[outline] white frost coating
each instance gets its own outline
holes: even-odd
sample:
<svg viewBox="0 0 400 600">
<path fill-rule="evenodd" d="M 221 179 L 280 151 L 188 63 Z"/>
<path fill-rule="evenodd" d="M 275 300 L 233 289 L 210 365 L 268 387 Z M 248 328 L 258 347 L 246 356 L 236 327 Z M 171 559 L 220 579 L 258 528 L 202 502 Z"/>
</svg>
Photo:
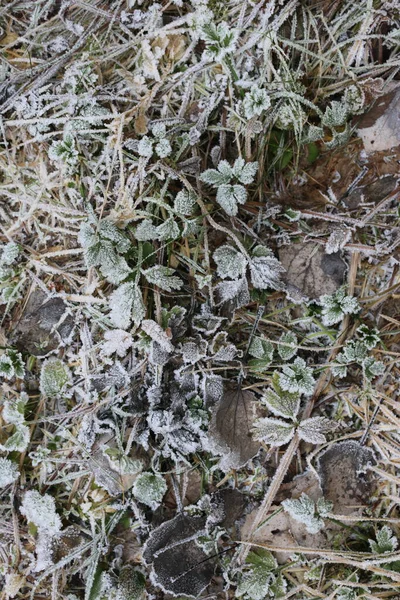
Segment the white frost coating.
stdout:
<svg viewBox="0 0 400 600">
<path fill-rule="evenodd" d="M 128 349 L 132 347 L 133 341 L 131 334 L 127 332 L 122 329 L 108 330 L 104 335 L 104 341 L 102 345 L 102 353 L 107 356 L 109 356 L 115 353 L 121 358 L 126 356 Z"/>
<path fill-rule="evenodd" d="M 19 475 L 19 471 L 17 465 L 13 462 L 7 458 L 1 457 L 0 460 L 0 488 L 3 488 L 11 484 L 18 479 Z"/>
<path fill-rule="evenodd" d="M 25 493 L 20 511 L 27 519 L 30 522 L 37 526 L 39 530 L 50 534 L 54 534 L 60 531 L 62 526 L 60 517 L 56 512 L 54 498 L 47 494 L 42 495 L 38 492 L 34 490 Z"/>
</svg>

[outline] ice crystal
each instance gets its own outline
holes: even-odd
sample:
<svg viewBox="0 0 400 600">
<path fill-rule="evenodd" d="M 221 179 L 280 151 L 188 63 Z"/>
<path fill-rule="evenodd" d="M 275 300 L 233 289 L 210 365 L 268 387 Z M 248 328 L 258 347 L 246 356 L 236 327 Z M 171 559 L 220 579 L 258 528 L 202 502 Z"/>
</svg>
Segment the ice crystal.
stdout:
<svg viewBox="0 0 400 600">
<path fill-rule="evenodd" d="M 260 88 L 256 85 L 253 85 L 250 91 L 246 93 L 243 103 L 244 112 L 247 119 L 251 119 L 255 116 L 261 115 L 263 111 L 268 109 L 271 104 L 270 98 L 266 90 Z"/>
<path fill-rule="evenodd" d="M 157 474 L 147 472 L 139 475 L 136 480 L 132 489 L 133 494 L 137 500 L 149 506 L 154 510 L 158 507 L 167 490 L 167 486 L 163 477 Z"/>
<path fill-rule="evenodd" d="M 307 494 L 303 493 L 299 499 L 288 499 L 283 501 L 282 505 L 287 512 L 296 520 L 304 524 L 308 532 L 312 534 L 316 534 L 325 526 L 323 518 L 330 514 L 333 508 L 333 504 L 321 498 L 315 503 Z"/>
<path fill-rule="evenodd" d="M 68 367 L 60 359 L 49 359 L 43 363 L 40 376 L 40 390 L 42 394 L 48 397 L 54 397 L 64 393 L 71 380 L 71 375 Z"/>
<path fill-rule="evenodd" d="M 41 495 L 37 490 L 31 490 L 26 492 L 23 498 L 20 512 L 26 517 L 28 521 L 34 524 L 41 531 L 53 535 L 61 530 L 61 520 L 59 516 L 56 512 L 55 502 L 53 497 L 48 494 Z"/>
<path fill-rule="evenodd" d="M 19 476 L 19 472 L 18 467 L 15 463 L 7 458 L 0 457 L 0 488 L 3 488 L 13 483 L 17 480 Z"/>
<path fill-rule="evenodd" d="M 313 392 L 315 381 L 313 377 L 313 373 L 311 368 L 307 367 L 306 362 L 301 358 L 296 358 L 294 363 L 284 366 L 279 377 L 279 383 L 282 389 L 293 393 L 298 392 L 309 396 Z"/>
<path fill-rule="evenodd" d="M 329 326 L 340 322 L 346 314 L 354 314 L 361 311 L 356 298 L 352 297 L 346 295 L 344 288 L 341 288 L 332 295 L 324 295 L 320 297 L 320 303 L 322 306 L 322 321 L 324 325 Z"/>
</svg>

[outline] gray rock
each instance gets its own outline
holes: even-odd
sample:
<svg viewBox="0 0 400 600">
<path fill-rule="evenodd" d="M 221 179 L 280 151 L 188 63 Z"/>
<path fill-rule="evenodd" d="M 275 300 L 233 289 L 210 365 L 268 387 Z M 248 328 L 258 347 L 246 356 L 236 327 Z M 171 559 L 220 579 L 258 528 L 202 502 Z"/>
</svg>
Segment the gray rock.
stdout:
<svg viewBox="0 0 400 600">
<path fill-rule="evenodd" d="M 378 99 L 372 108 L 362 116 L 358 123 L 358 134 L 362 139 L 364 147 L 367 152 L 372 152 L 388 150 L 400 145 L 400 89 L 394 89 L 394 90 Z"/>
<path fill-rule="evenodd" d="M 279 258 L 286 271 L 283 277 L 290 297 L 295 301 L 311 299 L 317 299 L 324 294 L 332 294 L 343 284 L 347 267 L 339 252 L 326 254 L 323 246 L 314 242 L 304 242 L 281 247 L 279 251 Z"/>
<path fill-rule="evenodd" d="M 35 290 L 30 297 L 24 312 L 12 334 L 10 342 L 20 350 L 39 357 L 44 356 L 58 348 L 61 341 L 67 339 L 71 333 L 74 325 L 74 318 L 70 315 L 65 315 L 67 306 L 62 299 L 57 297 L 48 299 L 46 295 L 40 290 Z"/>
</svg>

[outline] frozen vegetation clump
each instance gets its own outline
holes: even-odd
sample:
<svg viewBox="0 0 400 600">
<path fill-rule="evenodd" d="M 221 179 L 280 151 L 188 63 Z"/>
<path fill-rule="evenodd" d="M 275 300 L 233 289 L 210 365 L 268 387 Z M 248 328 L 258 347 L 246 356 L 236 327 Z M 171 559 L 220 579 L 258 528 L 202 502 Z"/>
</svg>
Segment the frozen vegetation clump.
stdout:
<svg viewBox="0 0 400 600">
<path fill-rule="evenodd" d="M 400 150 L 398 77 L 400 12 L 393 0 L 321 1 L 111 0 L 12 2 L 0 3 L 0 171 L 0 588 L 5 599 L 128 600 L 203 598 L 354 600 L 398 595 L 399 485 L 398 355 L 400 346 L 398 293 L 400 232 L 398 173 Z"/>
</svg>

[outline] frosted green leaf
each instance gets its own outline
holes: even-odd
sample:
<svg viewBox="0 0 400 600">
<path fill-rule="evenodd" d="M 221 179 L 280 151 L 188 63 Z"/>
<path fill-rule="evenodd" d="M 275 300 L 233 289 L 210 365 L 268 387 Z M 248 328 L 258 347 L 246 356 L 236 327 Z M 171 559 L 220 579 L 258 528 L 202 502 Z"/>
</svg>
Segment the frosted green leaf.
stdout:
<svg viewBox="0 0 400 600">
<path fill-rule="evenodd" d="M 341 288 L 332 295 L 323 295 L 320 299 L 320 303 L 322 306 L 322 321 L 324 325 L 329 326 L 340 322 L 346 314 L 354 314 L 359 312 L 360 308 L 356 299 L 352 297 L 346 296 L 344 288 Z"/>
<path fill-rule="evenodd" d="M 153 143 L 151 139 L 147 136 L 144 136 L 140 141 L 138 145 L 138 153 L 140 156 L 148 158 L 152 156 L 153 152 Z"/>
<path fill-rule="evenodd" d="M 28 397 L 26 393 L 22 392 L 17 400 L 8 400 L 4 401 L 3 409 L 2 413 L 2 417 L 6 423 L 13 424 L 23 423 L 25 419 L 24 414 L 26 404 L 28 400 Z"/>
<path fill-rule="evenodd" d="M 174 210 L 180 215 L 186 216 L 190 216 L 193 214 L 196 203 L 196 196 L 193 192 L 186 190 L 181 190 L 176 196 L 174 202 Z"/>
<path fill-rule="evenodd" d="M 148 320 L 143 320 L 141 326 L 143 330 L 150 338 L 158 343 L 162 348 L 168 352 L 172 352 L 174 348 L 169 337 L 162 327 L 158 323 L 150 319 L 146 319 Z"/>
<path fill-rule="evenodd" d="M 380 341 L 379 331 L 376 328 L 370 329 L 365 325 L 361 325 L 356 331 L 361 338 L 362 343 L 365 345 L 368 350 L 373 349 Z"/>
<path fill-rule="evenodd" d="M 315 382 L 311 368 L 307 367 L 306 362 L 300 358 L 296 358 L 294 362 L 290 365 L 286 365 L 282 368 L 282 372 L 279 377 L 279 383 L 282 389 L 292 393 L 296 392 L 303 393 L 309 396 L 313 393 Z"/>
<path fill-rule="evenodd" d="M 203 54 L 204 58 L 213 61 L 220 61 L 224 58 L 226 54 L 233 52 L 236 46 L 237 30 L 228 25 L 226 22 L 222 22 L 217 25 L 213 23 L 208 23 L 203 26 L 202 31 L 202 37 L 206 43 L 206 49 Z"/>
<path fill-rule="evenodd" d="M 273 344 L 268 340 L 264 338 L 256 335 L 253 339 L 249 349 L 249 354 L 255 358 L 259 359 L 266 360 L 271 363 L 273 358 L 274 350 Z"/>
<path fill-rule="evenodd" d="M 275 415 L 280 416 L 294 420 L 297 416 L 300 406 L 300 394 L 297 392 L 291 393 L 281 388 L 279 384 L 279 377 L 278 373 L 274 373 L 272 380 L 273 389 L 269 388 L 266 390 L 262 398 L 262 401 Z"/>
<path fill-rule="evenodd" d="M 369 542 L 371 550 L 374 554 L 378 554 L 394 552 L 398 546 L 398 541 L 392 530 L 388 526 L 384 525 L 376 534 L 376 542 L 370 539 Z"/>
<path fill-rule="evenodd" d="M 0 460 L 0 488 L 3 488 L 13 483 L 17 480 L 19 476 L 19 472 L 18 467 L 15 463 L 7 458 L 1 457 Z"/>
<path fill-rule="evenodd" d="M 276 259 L 271 250 L 263 246 L 259 245 L 253 249 L 253 255 L 250 264 L 250 268 L 251 280 L 254 287 L 258 289 L 280 289 L 281 285 L 280 277 L 281 273 L 285 270 L 281 263 Z"/>
<path fill-rule="evenodd" d="M 158 286 L 163 290 L 169 292 L 181 289 L 183 283 L 179 277 L 173 275 L 174 269 L 168 267 L 160 266 L 155 266 L 142 271 L 148 282 Z"/>
<path fill-rule="evenodd" d="M 300 424 L 298 428 L 298 432 L 301 439 L 307 442 L 314 444 L 321 444 L 327 442 L 326 438 L 324 434 L 330 431 L 335 428 L 335 424 L 327 418 L 318 416 L 303 420 Z"/>
<path fill-rule="evenodd" d="M 224 245 L 217 248 L 213 255 L 213 259 L 217 265 L 217 273 L 221 278 L 225 279 L 227 278 L 236 280 L 242 277 L 245 271 L 247 263 L 246 258 L 234 248 L 232 246 Z"/>
<path fill-rule="evenodd" d="M 245 188 L 241 185 L 231 185 L 225 184 L 219 186 L 217 193 L 216 200 L 229 216 L 235 216 L 238 212 L 238 204 L 245 204 L 247 197 L 247 192 Z"/>
<path fill-rule="evenodd" d="M 117 591 L 115 600 L 139 600 L 144 596 L 145 586 L 145 576 L 131 565 L 126 565 L 122 567 L 119 575 L 118 582 Z"/>
<path fill-rule="evenodd" d="M 140 241 L 148 241 L 152 240 L 157 239 L 157 230 L 150 219 L 145 219 L 138 225 L 134 233 L 135 238 Z"/>
<path fill-rule="evenodd" d="M 109 305 L 111 310 L 110 315 L 110 319 L 115 326 L 121 329 L 128 329 L 132 321 L 134 322 L 135 326 L 138 326 L 146 314 L 146 310 L 144 305 L 141 291 L 135 282 L 127 282 L 118 287 L 111 295 Z"/>
<path fill-rule="evenodd" d="M 50 147 L 48 151 L 48 155 L 51 160 L 55 162 L 59 162 L 64 163 L 71 172 L 78 162 L 79 153 L 76 147 L 75 140 L 70 134 L 66 134 L 62 141 L 54 141 Z"/>
<path fill-rule="evenodd" d="M 99 225 L 99 235 L 111 241 L 116 245 L 116 249 L 121 253 L 124 253 L 128 251 L 130 247 L 130 241 L 126 237 L 118 228 L 114 223 L 104 218 Z"/>
<path fill-rule="evenodd" d="M 232 176 L 238 180 L 241 183 L 245 185 L 252 183 L 254 180 L 255 175 L 258 169 L 258 162 L 252 162 L 246 163 L 244 159 L 240 157 L 236 159 L 232 168 Z"/>
<path fill-rule="evenodd" d="M 362 367 L 364 376 L 368 381 L 372 381 L 376 377 L 383 374 L 385 370 L 385 365 L 381 361 L 377 361 L 374 357 L 370 356 L 365 359 L 362 363 Z"/>
<path fill-rule="evenodd" d="M 244 574 L 242 580 L 238 586 L 236 592 L 236 596 L 240 597 L 246 594 L 251 600 L 263 600 L 268 594 L 273 577 L 270 572 L 266 571 L 263 567 L 254 567 L 250 572 Z"/>
<path fill-rule="evenodd" d="M 139 501 L 151 507 L 154 511 L 161 502 L 167 490 L 167 486 L 163 477 L 159 475 L 148 472 L 139 475 L 135 481 L 132 490 L 134 497 Z"/>
<path fill-rule="evenodd" d="M 8 242 L 1 250 L 0 263 L 8 266 L 12 265 L 14 261 L 18 258 L 20 251 L 20 246 L 13 242 Z"/>
<path fill-rule="evenodd" d="M 26 518 L 30 522 L 36 525 L 40 531 L 46 532 L 50 534 L 55 534 L 61 530 L 61 520 L 59 516 L 56 512 L 54 498 L 47 494 L 41 495 L 38 491 L 32 490 L 25 493 L 20 511 Z"/>
<path fill-rule="evenodd" d="M 40 376 L 40 390 L 43 395 L 47 397 L 54 397 L 59 395 L 64 392 L 71 379 L 71 375 L 68 367 L 60 359 L 49 359 L 43 363 Z"/>
<path fill-rule="evenodd" d="M 348 107 L 344 103 L 336 101 L 332 101 L 330 106 L 326 107 L 325 113 L 322 118 L 322 124 L 330 128 L 343 125 L 346 122 L 348 113 Z"/>
<path fill-rule="evenodd" d="M 292 332 L 289 331 L 282 334 L 280 338 L 281 344 L 278 345 L 278 352 L 283 361 L 287 361 L 291 359 L 297 352 L 297 345 L 298 343 L 296 335 Z"/>
<path fill-rule="evenodd" d="M 210 185 L 217 186 L 229 183 L 233 175 L 231 167 L 227 161 L 223 160 L 218 165 L 217 170 L 213 169 L 209 169 L 204 172 L 200 176 L 201 181 Z"/>
<path fill-rule="evenodd" d="M 29 427 L 23 424 L 19 424 L 15 426 L 15 430 L 13 434 L 3 443 L 5 444 L 0 444 L 0 450 L 7 452 L 11 452 L 15 451 L 20 452 L 24 452 L 27 448 L 29 443 L 30 437 L 30 432 Z"/>
<path fill-rule="evenodd" d="M 265 90 L 260 88 L 256 85 L 253 85 L 250 90 L 250 91 L 246 93 L 243 102 L 243 106 L 245 115 L 247 119 L 251 119 L 255 116 L 261 115 L 263 111 L 267 110 L 271 106 L 271 102 L 268 94 Z"/>
<path fill-rule="evenodd" d="M 103 245 L 103 253 L 100 270 L 102 274 L 110 283 L 119 284 L 131 274 L 131 270 L 123 257 L 116 254 L 113 248 L 109 248 L 108 253 Z"/>
<path fill-rule="evenodd" d="M 283 508 L 296 520 L 304 524 L 308 532 L 314 534 L 318 533 L 325 525 L 323 520 L 321 517 L 327 516 L 331 511 L 333 507 L 332 503 L 328 502 L 323 499 L 319 499 L 317 504 L 308 496 L 304 492 L 299 499 L 288 499 L 283 501 L 282 504 Z"/>
<path fill-rule="evenodd" d="M 168 219 L 162 224 L 156 228 L 156 234 L 157 238 L 161 241 L 165 241 L 175 239 L 179 236 L 180 232 L 179 227 L 173 217 Z"/>
<path fill-rule="evenodd" d="M 0 356 L 0 377 L 2 376 L 6 379 L 11 379 L 14 377 L 23 378 L 25 373 L 24 363 L 21 354 L 15 351 L 11 350 L 7 350 L 6 353 Z"/>
<path fill-rule="evenodd" d="M 256 420 L 254 425 L 255 439 L 263 442 L 272 446 L 280 446 L 289 442 L 293 436 L 295 429 L 293 423 L 288 423 L 280 419 L 266 418 L 261 418 Z"/>
<path fill-rule="evenodd" d="M 161 158 L 164 158 L 170 155 L 172 151 L 172 148 L 170 142 L 166 139 L 161 139 L 155 147 L 156 154 Z"/>
</svg>

